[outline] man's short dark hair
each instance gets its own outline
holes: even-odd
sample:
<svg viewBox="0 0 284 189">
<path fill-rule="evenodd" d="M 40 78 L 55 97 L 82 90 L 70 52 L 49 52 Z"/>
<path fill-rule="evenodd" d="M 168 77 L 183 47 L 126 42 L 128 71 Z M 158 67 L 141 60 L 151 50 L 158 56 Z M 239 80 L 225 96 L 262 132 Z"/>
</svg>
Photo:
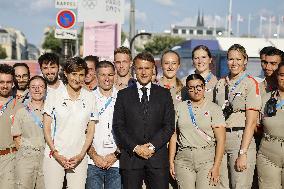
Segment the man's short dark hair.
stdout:
<svg viewBox="0 0 284 189">
<path fill-rule="evenodd" d="M 30 77 L 30 71 L 29 66 L 25 63 L 16 63 L 13 65 L 14 71 L 16 67 L 21 67 L 21 66 L 26 68 L 28 70 L 28 74 Z"/>
<path fill-rule="evenodd" d="M 0 74 L 8 74 L 13 76 L 14 78 L 14 68 L 11 66 L 7 64 L 0 64 Z"/>
<path fill-rule="evenodd" d="M 96 69 L 97 73 L 100 68 L 105 68 L 110 67 L 114 70 L 112 71 L 115 71 L 115 68 L 113 64 L 109 61 L 104 60 L 102 61 L 101 61 L 97 64 Z"/>
<path fill-rule="evenodd" d="M 280 56 L 281 59 L 281 63 L 283 60 L 283 55 L 284 57 L 283 52 L 282 50 L 281 52 L 281 50 L 274 47 L 274 48 L 269 49 L 266 53 L 265 55 L 268 56 Z"/>
<path fill-rule="evenodd" d="M 129 56 L 130 62 L 132 59 L 132 57 L 130 49 L 126 47 L 122 46 L 120 47 L 116 49 L 115 49 L 114 53 L 114 57 L 115 55 L 120 53 L 121 54 L 125 54 Z"/>
<path fill-rule="evenodd" d="M 260 56 L 268 54 L 266 53 L 272 49 L 275 49 L 275 47 L 271 46 L 267 46 L 263 48 L 262 48 L 259 53 Z"/>
<path fill-rule="evenodd" d="M 154 65 L 155 63 L 155 62 L 154 58 L 152 54 L 146 51 L 142 52 L 136 55 L 136 56 L 133 61 L 135 66 L 135 63 L 138 59 L 148 61 L 153 63 Z"/>
<path fill-rule="evenodd" d="M 42 64 L 57 64 L 59 67 L 59 56 L 54 53 L 45 53 L 38 58 L 38 62 L 40 66 L 41 68 L 42 66 Z"/>
<path fill-rule="evenodd" d="M 85 57 L 84 60 L 85 61 L 90 61 L 94 63 L 95 69 L 96 67 L 96 66 L 99 62 L 99 57 L 91 55 L 89 55 Z"/>
</svg>

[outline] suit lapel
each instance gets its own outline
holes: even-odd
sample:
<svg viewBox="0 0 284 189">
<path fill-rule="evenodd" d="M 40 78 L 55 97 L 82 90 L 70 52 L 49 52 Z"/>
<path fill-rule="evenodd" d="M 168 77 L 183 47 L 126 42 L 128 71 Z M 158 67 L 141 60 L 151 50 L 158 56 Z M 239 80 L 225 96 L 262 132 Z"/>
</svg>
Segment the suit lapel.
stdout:
<svg viewBox="0 0 284 189">
<path fill-rule="evenodd" d="M 138 89 L 136 85 L 134 86 L 132 86 L 132 99 L 134 100 L 134 104 L 131 105 L 134 105 L 136 108 L 137 106 L 138 114 L 141 118 L 142 120 L 143 118 L 143 108 L 139 98 Z"/>
</svg>

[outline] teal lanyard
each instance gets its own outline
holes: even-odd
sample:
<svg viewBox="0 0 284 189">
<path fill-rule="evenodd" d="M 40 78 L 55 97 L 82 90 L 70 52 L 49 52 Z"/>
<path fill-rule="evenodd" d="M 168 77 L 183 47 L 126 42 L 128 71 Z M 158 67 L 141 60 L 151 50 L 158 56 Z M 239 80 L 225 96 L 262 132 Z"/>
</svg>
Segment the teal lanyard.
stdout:
<svg viewBox="0 0 284 189">
<path fill-rule="evenodd" d="M 229 94 L 231 94 L 241 82 L 244 78 L 248 76 L 249 75 L 246 74 L 242 75 L 234 85 L 230 91 Z"/>
<path fill-rule="evenodd" d="M 8 101 L 3 105 L 0 111 L 0 117 L 2 115 L 7 108 L 8 104 L 15 98 L 11 97 L 10 97 Z"/>
<path fill-rule="evenodd" d="M 207 84 L 211 79 L 213 74 L 210 72 L 206 78 L 205 80 L 205 84 Z"/>
<path fill-rule="evenodd" d="M 29 113 L 36 124 L 38 126 L 41 128 L 43 128 L 43 124 L 41 120 L 30 107 L 31 106 L 27 106 L 29 105 L 25 103 L 24 106 L 28 113 Z"/>
<path fill-rule="evenodd" d="M 104 107 L 102 107 L 98 114 L 99 116 L 104 113 L 104 112 L 110 104 L 112 101 L 112 97 L 110 97 L 105 104 Z"/>
<path fill-rule="evenodd" d="M 284 104 L 284 100 L 281 100 L 280 102 L 276 104 L 276 108 L 281 108 Z"/>
</svg>

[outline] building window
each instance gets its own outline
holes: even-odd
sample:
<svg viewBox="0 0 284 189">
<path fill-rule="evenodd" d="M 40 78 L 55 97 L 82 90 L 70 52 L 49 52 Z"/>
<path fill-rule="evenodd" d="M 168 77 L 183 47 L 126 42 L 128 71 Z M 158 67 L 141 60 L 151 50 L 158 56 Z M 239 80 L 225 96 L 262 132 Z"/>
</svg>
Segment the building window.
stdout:
<svg viewBox="0 0 284 189">
<path fill-rule="evenodd" d="M 178 29 L 173 29 L 173 33 L 176 34 L 178 34 Z"/>
<path fill-rule="evenodd" d="M 182 34 L 186 34 L 186 29 L 182 29 Z"/>
<path fill-rule="evenodd" d="M 206 33 L 208 35 L 213 35 L 213 31 L 211 30 L 207 30 Z"/>
<path fill-rule="evenodd" d="M 199 35 L 203 35 L 203 30 L 197 30 L 197 34 Z"/>
<path fill-rule="evenodd" d="M 191 29 L 189 31 L 190 34 L 193 34 L 194 31 Z"/>
</svg>

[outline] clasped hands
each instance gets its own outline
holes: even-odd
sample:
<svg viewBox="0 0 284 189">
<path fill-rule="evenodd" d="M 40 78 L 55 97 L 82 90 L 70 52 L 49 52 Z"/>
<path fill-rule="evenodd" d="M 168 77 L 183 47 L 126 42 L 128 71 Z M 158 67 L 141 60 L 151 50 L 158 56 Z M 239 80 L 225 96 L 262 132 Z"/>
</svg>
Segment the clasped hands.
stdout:
<svg viewBox="0 0 284 189">
<path fill-rule="evenodd" d="M 56 161 L 60 163 L 63 168 L 64 166 L 64 169 L 74 169 L 83 159 L 85 155 L 86 154 L 79 154 L 69 159 L 61 155 L 57 152 L 55 152 L 53 156 L 56 160 Z"/>
<path fill-rule="evenodd" d="M 107 154 L 106 156 L 102 156 L 95 153 L 96 154 L 92 154 L 91 157 L 96 166 L 102 169 L 109 169 L 117 160 L 116 155 L 115 157 L 114 153 Z"/>
<path fill-rule="evenodd" d="M 147 143 L 143 145 L 137 145 L 134 150 L 135 153 L 139 156 L 145 159 L 149 159 L 150 158 L 154 155 L 155 151 L 149 147 L 152 147 L 152 144 L 151 143 Z"/>
</svg>

